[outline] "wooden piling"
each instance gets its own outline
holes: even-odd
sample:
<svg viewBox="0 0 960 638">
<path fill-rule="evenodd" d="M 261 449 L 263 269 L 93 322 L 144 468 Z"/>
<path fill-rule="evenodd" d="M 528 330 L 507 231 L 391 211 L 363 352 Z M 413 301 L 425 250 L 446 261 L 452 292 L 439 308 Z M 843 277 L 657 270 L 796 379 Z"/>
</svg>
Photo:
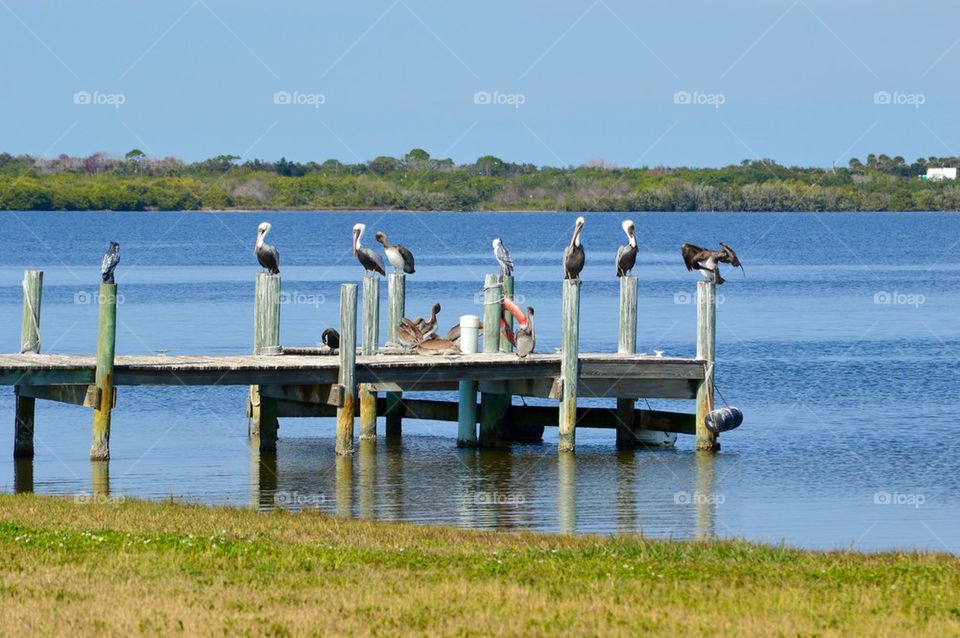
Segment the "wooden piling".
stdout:
<svg viewBox="0 0 960 638">
<path fill-rule="evenodd" d="M 716 451 L 721 448 L 717 435 L 709 431 L 706 426 L 706 416 L 714 407 L 714 377 L 716 314 L 716 283 L 702 279 L 697 286 L 697 358 L 706 361 L 705 377 L 698 385 L 696 403 L 696 450 Z"/>
<path fill-rule="evenodd" d="M 22 284 L 23 288 L 23 308 L 20 353 L 40 354 L 40 333 L 39 328 L 42 294 L 43 272 L 38 270 L 25 270 Z M 32 459 L 34 455 L 35 398 L 20 395 L 20 386 L 15 386 L 15 400 L 14 459 Z"/>
<path fill-rule="evenodd" d="M 472 448 L 478 446 L 477 427 L 477 396 L 478 384 L 476 380 L 460 380 L 458 386 L 459 391 L 458 410 L 458 435 L 457 446 L 463 448 Z M 474 355 L 477 351 L 477 335 L 479 318 L 471 315 L 461 317 L 461 335 L 459 346 L 462 353 Z M 469 320 L 469 324 L 464 321 Z"/>
<path fill-rule="evenodd" d="M 579 333 L 580 281 L 564 279 L 563 284 L 562 317 L 562 342 L 561 375 L 563 385 L 559 414 L 559 438 L 558 451 L 562 453 L 575 451 L 575 434 L 577 407 L 577 388 L 579 369 L 578 351 Z"/>
<path fill-rule="evenodd" d="M 501 293 L 504 298 L 508 298 L 514 300 L 514 276 L 503 276 L 500 278 L 501 288 Z M 498 330 L 498 334 L 500 334 L 500 352 L 513 352 L 513 347 L 507 338 L 505 332 Z M 501 313 L 506 324 L 512 330 L 514 325 L 512 313 Z"/>
<path fill-rule="evenodd" d="M 280 300 L 281 282 L 280 275 L 262 272 L 257 274 L 255 288 L 254 317 L 254 355 L 278 355 L 282 353 L 280 342 Z M 260 396 L 260 387 L 255 385 L 250 388 L 248 412 L 252 420 L 251 435 L 258 440 L 259 449 L 263 452 L 272 452 L 276 450 L 277 434 L 279 425 L 277 415 L 277 405 L 274 399 Z"/>
<path fill-rule="evenodd" d="M 363 280 L 363 328 L 362 353 L 367 356 L 376 354 L 379 338 L 379 278 L 374 274 L 365 276 Z M 359 389 L 360 409 L 360 440 L 376 440 L 377 413 L 377 394 L 369 384 L 362 384 Z"/>
<path fill-rule="evenodd" d="M 625 354 L 634 354 L 636 350 L 637 316 L 637 278 L 633 276 L 622 276 L 620 280 L 620 303 L 618 347 L 618 353 Z M 635 399 L 621 398 L 617 400 L 617 415 L 616 444 L 617 448 L 634 448 L 636 444 L 635 419 Z"/>
<path fill-rule="evenodd" d="M 492 393 L 486 392 L 481 394 L 479 441 L 479 447 L 500 447 L 504 441 L 504 426 L 507 409 L 509 408 L 509 397 L 502 393 Z M 500 325 L 502 288 L 497 274 L 486 274 L 484 283 L 483 346 L 483 353 L 495 353 L 500 351 Z M 507 384 L 498 382 L 496 386 L 502 385 L 504 392 Z"/>
<path fill-rule="evenodd" d="M 113 283 L 101 283 L 99 291 L 99 320 L 95 378 L 96 396 L 93 420 L 92 442 L 90 456 L 91 461 L 109 461 L 109 441 L 114 388 L 113 383 L 113 374 L 115 351 L 117 299 L 117 285 Z"/>
<path fill-rule="evenodd" d="M 389 273 L 388 278 L 387 345 L 396 347 L 400 345 L 396 333 L 397 327 L 405 314 L 405 273 Z M 400 435 L 402 431 L 402 392 L 387 392 L 386 397 L 387 410 L 385 416 L 385 432 L 387 436 Z"/>
<path fill-rule="evenodd" d="M 349 455 L 353 453 L 353 444 L 356 391 L 355 375 L 356 355 L 357 284 L 342 284 L 340 298 L 340 319 L 339 382 L 343 389 L 343 404 L 337 411 L 336 454 L 341 455 Z"/>
</svg>

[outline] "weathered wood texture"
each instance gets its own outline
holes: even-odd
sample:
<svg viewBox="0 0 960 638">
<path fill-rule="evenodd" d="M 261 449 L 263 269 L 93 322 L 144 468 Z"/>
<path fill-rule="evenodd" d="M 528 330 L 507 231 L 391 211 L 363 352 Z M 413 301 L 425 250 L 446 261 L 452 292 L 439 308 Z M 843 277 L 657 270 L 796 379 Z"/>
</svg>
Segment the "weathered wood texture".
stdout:
<svg viewBox="0 0 960 638">
<path fill-rule="evenodd" d="M 505 443 L 505 424 L 506 412 L 509 405 L 509 397 L 504 394 L 506 388 L 500 388 L 495 392 L 485 392 L 481 394 L 479 437 L 479 446 L 483 448 L 499 447 Z M 498 274 L 486 274 L 484 284 L 483 353 L 488 354 L 497 353 L 500 349 L 500 325 L 502 290 Z"/>
<path fill-rule="evenodd" d="M 622 276 L 620 280 L 618 354 L 632 354 L 636 352 L 637 316 L 637 278 L 633 276 Z M 621 449 L 634 447 L 637 441 L 634 418 L 635 398 L 617 398 L 617 417 L 616 446 Z"/>
<path fill-rule="evenodd" d="M 23 306 L 20 353 L 25 354 L 38 354 L 40 350 L 40 332 L 39 328 L 42 294 L 43 272 L 36 270 L 28 270 L 24 272 L 23 286 Z M 29 459 L 34 457 L 35 397 L 26 396 L 17 386 L 15 401 L 14 458 Z"/>
<path fill-rule="evenodd" d="M 113 401 L 115 342 L 116 334 L 117 284 L 102 283 L 99 290 L 99 312 L 98 335 L 95 375 L 95 383 L 97 390 L 96 406 L 94 409 L 90 461 L 104 461 L 109 459 L 109 442 Z"/>
<path fill-rule="evenodd" d="M 343 403 L 337 412 L 336 454 L 341 455 L 353 454 L 353 445 L 356 392 L 356 336 L 357 284 L 342 284 L 340 298 L 340 330 L 339 383 L 343 388 Z"/>
<path fill-rule="evenodd" d="M 280 302 L 281 282 L 280 275 L 260 272 L 256 275 L 254 310 L 254 340 L 253 351 L 255 355 L 272 356 L 282 354 L 279 338 L 280 322 Z M 279 425 L 277 417 L 277 407 L 273 399 L 261 396 L 261 387 L 255 383 L 250 387 L 248 411 L 252 422 L 251 434 L 262 452 L 275 452 Z"/>
<path fill-rule="evenodd" d="M 563 385 L 559 414 L 559 434 L 558 451 L 562 453 L 575 451 L 575 433 L 577 409 L 577 384 L 579 376 L 579 359 L 578 355 L 579 331 L 580 280 L 563 280 L 562 306 L 561 375 Z"/>
<path fill-rule="evenodd" d="M 714 408 L 714 380 L 713 382 L 715 355 L 716 310 L 716 284 L 711 281 L 701 280 L 697 286 L 697 358 L 706 361 L 704 377 L 698 387 L 696 402 L 696 450 L 715 451 L 721 449 L 717 436 L 706 428 L 706 415 Z"/>
<path fill-rule="evenodd" d="M 397 326 L 405 315 L 405 273 L 389 273 L 388 278 L 388 291 L 387 336 L 386 341 L 388 346 L 399 346 L 399 341 L 396 335 Z M 402 414 L 399 407 L 402 394 L 398 392 L 391 392 L 386 395 L 388 405 L 392 407 L 385 416 L 385 433 L 389 436 L 396 436 L 402 433 Z"/>
<path fill-rule="evenodd" d="M 374 355 L 378 349 L 379 335 L 379 278 L 375 274 L 363 276 L 363 329 L 362 352 L 366 356 Z M 359 388 L 360 412 L 360 440 L 376 440 L 377 415 L 376 410 L 376 391 L 371 384 L 361 384 Z"/>
</svg>

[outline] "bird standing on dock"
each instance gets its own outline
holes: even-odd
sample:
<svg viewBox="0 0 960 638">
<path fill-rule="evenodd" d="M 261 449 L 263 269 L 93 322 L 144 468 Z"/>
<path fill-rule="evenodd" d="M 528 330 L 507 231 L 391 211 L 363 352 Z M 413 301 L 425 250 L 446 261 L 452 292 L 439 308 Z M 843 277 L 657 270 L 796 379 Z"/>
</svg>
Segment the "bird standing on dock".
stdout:
<svg viewBox="0 0 960 638">
<path fill-rule="evenodd" d="M 401 319 L 396 331 L 398 340 L 404 345 L 408 347 L 416 347 L 424 342 L 435 338 L 437 330 L 437 316 L 441 309 L 439 302 L 432 305 L 430 319 L 424 320 L 421 316 L 412 321 L 407 318 Z"/>
<path fill-rule="evenodd" d="M 337 330 L 333 328 L 327 328 L 322 334 L 321 340 L 323 344 L 332 350 L 338 349 L 340 344 L 340 336 Z"/>
<path fill-rule="evenodd" d="M 622 227 L 628 239 L 628 244 L 620 246 L 617 253 L 616 258 L 617 277 L 627 276 L 635 265 L 638 248 L 635 233 L 635 226 L 633 220 L 623 220 Z"/>
<path fill-rule="evenodd" d="M 729 263 L 735 267 L 743 268 L 734 250 L 727 244 L 720 242 L 721 250 L 713 250 L 705 249 L 695 245 L 686 243 L 682 245 L 681 250 L 684 262 L 688 271 L 701 270 L 704 278 L 708 279 L 712 278 L 716 284 L 723 284 L 726 280 L 720 276 L 719 263 Z"/>
<path fill-rule="evenodd" d="M 511 299 L 504 297 L 502 301 L 503 310 L 511 313 L 517 321 L 517 330 L 513 331 L 505 320 L 501 317 L 501 328 L 508 341 L 515 347 L 517 356 L 522 359 L 535 350 L 536 339 L 533 319 L 535 310 L 531 307 L 527 307 L 526 316 Z"/>
<path fill-rule="evenodd" d="M 371 249 L 361 246 L 361 239 L 366 227 L 364 223 L 357 223 L 353 228 L 353 253 L 367 272 L 374 271 L 386 276 L 386 274 L 383 263 L 379 255 Z"/>
<path fill-rule="evenodd" d="M 275 246 L 266 243 L 265 238 L 271 229 L 271 224 L 267 222 L 263 222 L 259 226 L 254 252 L 260 265 L 268 272 L 272 274 L 279 274 L 279 254 Z"/>
<path fill-rule="evenodd" d="M 111 284 L 115 283 L 114 276 L 114 272 L 120 260 L 120 248 L 118 242 L 111 241 L 107 250 L 102 259 L 101 268 L 102 282 Z"/>
<path fill-rule="evenodd" d="M 563 256 L 564 279 L 579 280 L 579 276 L 585 264 L 585 254 L 579 238 L 586 220 L 582 216 L 577 218 L 572 236 L 569 243 L 565 249 Z"/>
<path fill-rule="evenodd" d="M 493 240 L 492 244 L 495 258 L 499 264 L 500 268 L 501 279 L 508 276 L 512 276 L 513 273 L 514 263 L 509 252 L 503 244 L 499 237 Z"/>
<path fill-rule="evenodd" d="M 400 244 L 389 245 L 386 234 L 382 232 L 377 232 L 374 237 L 383 246 L 385 255 L 396 273 L 400 270 L 407 274 L 413 274 L 415 271 L 415 263 L 413 254 L 407 248 Z"/>
</svg>

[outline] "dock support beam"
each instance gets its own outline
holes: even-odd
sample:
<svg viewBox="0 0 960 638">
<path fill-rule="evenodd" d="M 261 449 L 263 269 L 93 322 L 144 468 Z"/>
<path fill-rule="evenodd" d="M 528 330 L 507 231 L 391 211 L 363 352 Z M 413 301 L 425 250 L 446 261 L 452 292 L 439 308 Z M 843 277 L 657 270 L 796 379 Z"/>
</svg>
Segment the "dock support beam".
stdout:
<svg viewBox="0 0 960 638">
<path fill-rule="evenodd" d="M 458 418 L 458 436 L 457 445 L 461 448 L 474 448 L 478 446 L 477 429 L 477 398 L 478 382 L 474 380 L 459 380 Z M 461 337 L 459 343 L 461 353 L 474 355 L 477 351 L 478 316 L 461 316 Z M 464 321 L 469 320 L 469 325 Z"/>
<path fill-rule="evenodd" d="M 504 394 L 482 393 L 481 398 L 479 437 L 479 446 L 486 448 L 501 446 L 504 440 L 503 433 L 505 418 L 509 404 L 505 399 L 509 400 Z M 486 274 L 484 284 L 483 353 L 496 353 L 500 351 L 500 327 L 502 288 L 497 274 Z"/>
<path fill-rule="evenodd" d="M 254 325 L 254 355 L 279 355 L 282 351 L 280 345 L 280 300 L 281 282 L 280 275 L 262 272 L 257 274 L 255 292 Z M 259 439 L 259 447 L 262 452 L 271 452 L 276 450 L 278 424 L 276 400 L 261 396 L 259 386 L 251 386 L 249 412 L 253 422 L 252 435 Z"/>
<path fill-rule="evenodd" d="M 399 346 L 399 341 L 396 335 L 396 328 L 405 315 L 405 273 L 390 273 L 388 277 L 388 308 L 387 331 L 387 346 Z M 400 435 L 402 431 L 402 392 L 388 392 L 386 396 L 387 411 L 385 417 L 385 435 Z"/>
<path fill-rule="evenodd" d="M 619 354 L 636 354 L 637 314 L 637 277 L 626 275 L 620 278 L 620 303 L 618 349 Z M 621 449 L 628 449 L 636 446 L 635 420 L 635 399 L 621 398 L 617 400 L 617 413 L 616 446 Z"/>
<path fill-rule="evenodd" d="M 575 452 L 575 434 L 577 407 L 577 387 L 579 372 L 578 347 L 579 337 L 580 280 L 565 280 L 563 282 L 562 311 L 562 352 L 561 361 L 562 395 L 559 412 L 559 435 L 558 452 Z"/>
<path fill-rule="evenodd" d="M 342 284 L 340 296 L 340 318 L 339 383 L 343 388 L 343 405 L 337 411 L 336 455 L 351 455 L 353 451 L 353 444 L 356 390 L 355 374 L 356 354 L 356 341 L 357 284 Z"/>
<path fill-rule="evenodd" d="M 38 354 L 40 350 L 40 334 L 39 327 L 42 292 L 43 272 L 38 270 L 25 270 L 23 282 L 23 308 L 20 352 Z M 16 398 L 14 446 L 14 459 L 32 459 L 34 455 L 34 436 L 35 398 L 20 395 L 19 386 L 15 386 Z"/>
<path fill-rule="evenodd" d="M 697 287 L 697 358 L 706 360 L 705 378 L 698 384 L 696 403 L 696 450 L 717 451 L 721 448 L 717 435 L 709 431 L 706 426 L 706 416 L 714 407 L 714 377 L 716 314 L 716 285 L 713 281 L 700 280 Z"/>
<path fill-rule="evenodd" d="M 96 398 L 93 419 L 92 444 L 90 454 L 90 461 L 109 461 L 109 443 L 113 397 L 113 374 L 115 351 L 117 299 L 117 285 L 113 283 L 102 283 L 99 290 L 99 316 L 95 379 L 96 389 Z"/>
<path fill-rule="evenodd" d="M 367 356 L 376 354 L 379 340 L 379 279 L 375 273 L 371 275 L 366 275 L 363 280 L 363 328 L 362 353 Z M 362 384 L 359 389 L 360 407 L 360 440 L 376 440 L 377 412 L 376 406 L 377 400 L 377 393 L 367 384 Z"/>
</svg>

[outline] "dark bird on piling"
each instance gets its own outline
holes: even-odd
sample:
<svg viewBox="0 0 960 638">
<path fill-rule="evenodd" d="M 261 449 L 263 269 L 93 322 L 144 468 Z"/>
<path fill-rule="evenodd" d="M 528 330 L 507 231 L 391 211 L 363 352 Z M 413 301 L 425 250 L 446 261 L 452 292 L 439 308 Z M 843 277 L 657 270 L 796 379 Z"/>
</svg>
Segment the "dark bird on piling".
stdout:
<svg viewBox="0 0 960 638">
<path fill-rule="evenodd" d="M 383 246 L 385 254 L 389 262 L 393 267 L 396 274 L 401 268 L 404 273 L 412 275 L 415 271 L 415 263 L 413 254 L 407 248 L 400 244 L 389 245 L 386 234 L 382 232 L 377 232 L 374 237 Z"/>
<path fill-rule="evenodd" d="M 367 272 L 371 271 L 386 275 L 383 263 L 379 255 L 371 249 L 361 246 L 361 238 L 365 230 L 365 224 L 357 223 L 353 228 L 353 253 Z"/>
<path fill-rule="evenodd" d="M 327 328 L 322 334 L 322 343 L 329 348 L 334 350 L 339 348 L 340 342 L 340 336 L 337 330 L 333 328 Z"/>
<path fill-rule="evenodd" d="M 499 237 L 493 240 L 492 244 L 495 258 L 499 264 L 501 277 L 512 276 L 513 273 L 514 263 L 509 252 L 503 244 Z"/>
<path fill-rule="evenodd" d="M 582 216 L 577 218 L 572 236 L 569 243 L 564 251 L 563 257 L 564 279 L 578 280 L 585 263 L 585 254 L 579 238 L 586 220 Z"/>
<path fill-rule="evenodd" d="M 120 248 L 117 242 L 111 241 L 107 250 L 102 259 L 101 268 L 102 282 L 111 284 L 115 283 L 114 276 L 114 272 L 120 260 Z"/>
<path fill-rule="evenodd" d="M 265 238 L 272 227 L 270 223 L 264 222 L 259 225 L 254 254 L 257 258 L 260 265 L 268 272 L 272 274 L 279 274 L 279 254 L 275 246 L 266 243 Z"/>
<path fill-rule="evenodd" d="M 502 302 L 503 310 L 512 314 L 518 323 L 516 331 L 511 330 L 509 325 L 501 316 L 501 328 L 508 341 L 514 346 L 518 357 L 523 358 L 532 353 L 536 345 L 536 339 L 534 325 L 534 307 L 527 307 L 526 316 L 510 298 L 503 298 Z"/>
<path fill-rule="evenodd" d="M 683 259 L 688 271 L 701 270 L 705 279 L 713 278 L 716 284 L 723 284 L 726 280 L 720 276 L 719 263 L 728 263 L 735 267 L 743 268 L 734 250 L 727 244 L 720 242 L 721 250 L 708 250 L 692 244 L 683 244 L 681 248 Z"/>
<path fill-rule="evenodd" d="M 622 227 L 628 239 L 628 244 L 620 246 L 617 253 L 616 258 L 617 277 L 621 277 L 629 275 L 635 264 L 638 251 L 637 242 L 635 236 L 635 226 L 633 220 L 626 220 L 622 222 Z"/>
</svg>

